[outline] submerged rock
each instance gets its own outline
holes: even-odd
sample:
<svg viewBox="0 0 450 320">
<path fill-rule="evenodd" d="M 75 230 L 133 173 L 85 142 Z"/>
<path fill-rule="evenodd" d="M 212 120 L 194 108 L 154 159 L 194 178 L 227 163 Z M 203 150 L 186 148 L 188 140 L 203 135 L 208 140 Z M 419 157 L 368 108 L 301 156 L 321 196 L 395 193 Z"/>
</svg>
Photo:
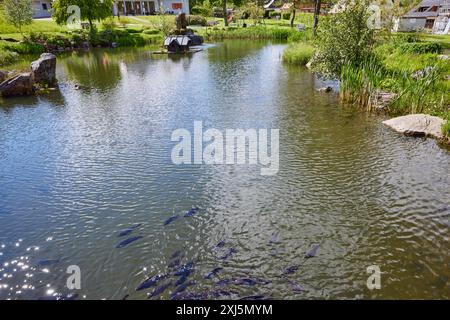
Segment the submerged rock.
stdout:
<svg viewBox="0 0 450 320">
<path fill-rule="evenodd" d="M 402 133 L 409 136 L 424 137 L 430 137 L 438 139 L 444 139 L 444 136 L 441 130 L 442 126 L 446 121 L 441 118 L 424 114 L 413 114 L 411 115 L 403 116 L 384 121 L 383 124 L 393 129 L 398 132 Z"/>
<path fill-rule="evenodd" d="M 37 83 L 54 84 L 56 80 L 56 56 L 51 53 L 43 53 L 38 60 L 32 62 L 31 67 L 33 76 L 33 80 Z"/>
<path fill-rule="evenodd" d="M 0 84 L 0 91 L 1 95 L 5 97 L 14 96 L 29 95 L 33 93 L 33 84 L 32 77 L 31 73 L 21 73 L 5 81 Z"/>
</svg>

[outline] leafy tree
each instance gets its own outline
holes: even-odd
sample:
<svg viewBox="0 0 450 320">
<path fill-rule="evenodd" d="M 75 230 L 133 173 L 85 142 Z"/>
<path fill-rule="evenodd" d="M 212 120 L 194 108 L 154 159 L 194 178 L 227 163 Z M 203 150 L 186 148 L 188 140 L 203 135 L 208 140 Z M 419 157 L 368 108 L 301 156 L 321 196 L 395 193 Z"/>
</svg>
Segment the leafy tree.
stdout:
<svg viewBox="0 0 450 320">
<path fill-rule="evenodd" d="M 108 17 L 112 16 L 113 0 L 55 0 L 52 5 L 52 15 L 56 22 L 61 25 L 65 24 L 69 22 L 70 18 L 72 18 L 74 13 L 70 10 L 69 10 L 71 6 L 78 6 L 80 9 L 80 17 L 75 17 L 82 20 L 86 20 L 89 22 L 91 30 L 95 29 L 93 23 L 95 20 L 100 21 Z"/>
<path fill-rule="evenodd" d="M 33 15 L 32 4 L 31 0 L 4 0 L 2 5 L 3 9 L 3 13 L 5 17 L 7 22 L 15 26 L 19 31 L 22 35 L 22 26 L 31 24 Z"/>
<path fill-rule="evenodd" d="M 336 78 L 339 77 L 343 65 L 348 64 L 358 65 L 367 59 L 371 54 L 374 41 L 374 37 L 373 30 L 369 27 L 367 22 L 369 17 L 368 8 L 368 0 L 344 0 L 345 3 L 337 13 L 333 14 L 322 20 L 321 25 L 319 26 L 315 43 L 316 51 L 312 65 L 314 69 L 323 75 Z"/>
</svg>

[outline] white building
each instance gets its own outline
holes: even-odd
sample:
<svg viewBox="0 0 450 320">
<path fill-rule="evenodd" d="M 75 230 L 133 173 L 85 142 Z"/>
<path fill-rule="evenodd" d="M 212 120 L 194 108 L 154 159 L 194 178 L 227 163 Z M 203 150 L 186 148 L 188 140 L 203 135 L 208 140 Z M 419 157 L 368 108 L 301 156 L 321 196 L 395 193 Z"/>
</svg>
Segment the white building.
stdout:
<svg viewBox="0 0 450 320">
<path fill-rule="evenodd" d="M 43 1 L 39 1 L 33 0 L 32 2 L 32 6 L 34 14 L 33 13 L 33 18 L 47 18 L 51 16 L 51 12 L 50 12 L 52 0 Z"/>
<path fill-rule="evenodd" d="M 189 0 L 174 0 L 136 1 L 116 0 L 114 5 L 113 12 L 114 15 L 146 15 L 158 13 L 162 11 L 173 14 L 184 13 L 189 14 Z"/>
<path fill-rule="evenodd" d="M 189 14 L 189 0 L 165 0 L 143 1 L 136 1 L 116 0 L 112 9 L 113 14 L 122 16 L 129 15 L 147 15 L 159 13 L 162 9 L 164 12 L 173 14 L 184 13 Z M 45 0 L 41 1 L 33 0 L 32 3 L 34 13 L 33 18 L 46 18 L 51 17 L 51 6 L 52 0 Z"/>
<path fill-rule="evenodd" d="M 394 27 L 394 31 L 421 31 L 419 30 L 427 29 L 436 33 L 438 32 L 443 33 L 449 21 L 450 5 L 448 0 L 424 0 L 419 4 L 395 22 Z M 448 27 L 447 32 L 448 34 Z"/>
</svg>

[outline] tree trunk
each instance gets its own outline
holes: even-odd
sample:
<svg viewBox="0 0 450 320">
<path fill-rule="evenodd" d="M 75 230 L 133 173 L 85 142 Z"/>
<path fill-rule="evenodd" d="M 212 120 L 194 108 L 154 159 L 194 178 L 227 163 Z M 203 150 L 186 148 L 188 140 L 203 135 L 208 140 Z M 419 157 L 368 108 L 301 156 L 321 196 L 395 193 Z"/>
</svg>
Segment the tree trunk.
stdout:
<svg viewBox="0 0 450 320">
<path fill-rule="evenodd" d="M 224 25 L 227 26 L 228 26 L 228 21 L 227 6 L 227 0 L 223 0 L 223 7 L 224 21 Z"/>
<path fill-rule="evenodd" d="M 296 11 L 294 5 L 293 6 L 293 12 L 292 10 L 290 25 L 292 29 L 294 26 L 294 22 L 296 15 Z"/>
<path fill-rule="evenodd" d="M 315 0 L 314 20 L 313 23 L 313 36 L 315 37 L 317 33 L 317 29 L 318 25 L 320 12 L 321 6 L 321 0 Z"/>
</svg>

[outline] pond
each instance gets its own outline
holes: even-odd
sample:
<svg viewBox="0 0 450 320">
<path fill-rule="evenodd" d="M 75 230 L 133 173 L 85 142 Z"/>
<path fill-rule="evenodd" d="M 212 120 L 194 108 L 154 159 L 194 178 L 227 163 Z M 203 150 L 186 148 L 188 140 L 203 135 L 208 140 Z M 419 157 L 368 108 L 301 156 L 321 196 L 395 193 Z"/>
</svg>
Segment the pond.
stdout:
<svg viewBox="0 0 450 320">
<path fill-rule="evenodd" d="M 188 264 L 187 292 L 209 299 L 261 296 L 277 299 L 367 298 L 372 299 L 426 298 L 450 299 L 450 154 L 431 140 L 401 136 L 380 124 L 383 118 L 340 105 L 336 94 L 315 91 L 324 84 L 306 69 L 289 67 L 280 62 L 284 44 L 242 41 L 227 41 L 190 56 L 153 56 L 148 48 L 78 53 L 59 59 L 57 74 L 59 90 L 35 97 L 0 100 L 0 299 L 48 299 L 73 293 L 80 299 L 145 299 L 156 287 L 135 291 L 139 284 L 149 276 L 173 274 L 178 265 Z M 175 165 L 171 159 L 173 131 L 180 128 L 193 129 L 195 121 L 202 121 L 205 128 L 263 128 L 280 130 L 279 173 L 271 176 L 262 176 L 258 165 Z M 66 287 L 68 266 L 79 266 L 81 273 L 81 290 L 71 291 Z M 170 275 L 158 281 L 157 286 L 171 285 L 155 298 L 169 299 L 179 278 Z M 377 266 L 381 272 L 381 289 L 369 290 L 367 283 L 370 266 Z M 320 244 L 314 257 L 305 258 L 305 251 Z M 191 217 L 184 217 L 183 213 L 192 208 L 200 209 Z M 117 249 L 118 244 L 127 239 L 136 240 Z M 165 225 L 166 220 L 178 213 L 179 218 Z"/>
</svg>

